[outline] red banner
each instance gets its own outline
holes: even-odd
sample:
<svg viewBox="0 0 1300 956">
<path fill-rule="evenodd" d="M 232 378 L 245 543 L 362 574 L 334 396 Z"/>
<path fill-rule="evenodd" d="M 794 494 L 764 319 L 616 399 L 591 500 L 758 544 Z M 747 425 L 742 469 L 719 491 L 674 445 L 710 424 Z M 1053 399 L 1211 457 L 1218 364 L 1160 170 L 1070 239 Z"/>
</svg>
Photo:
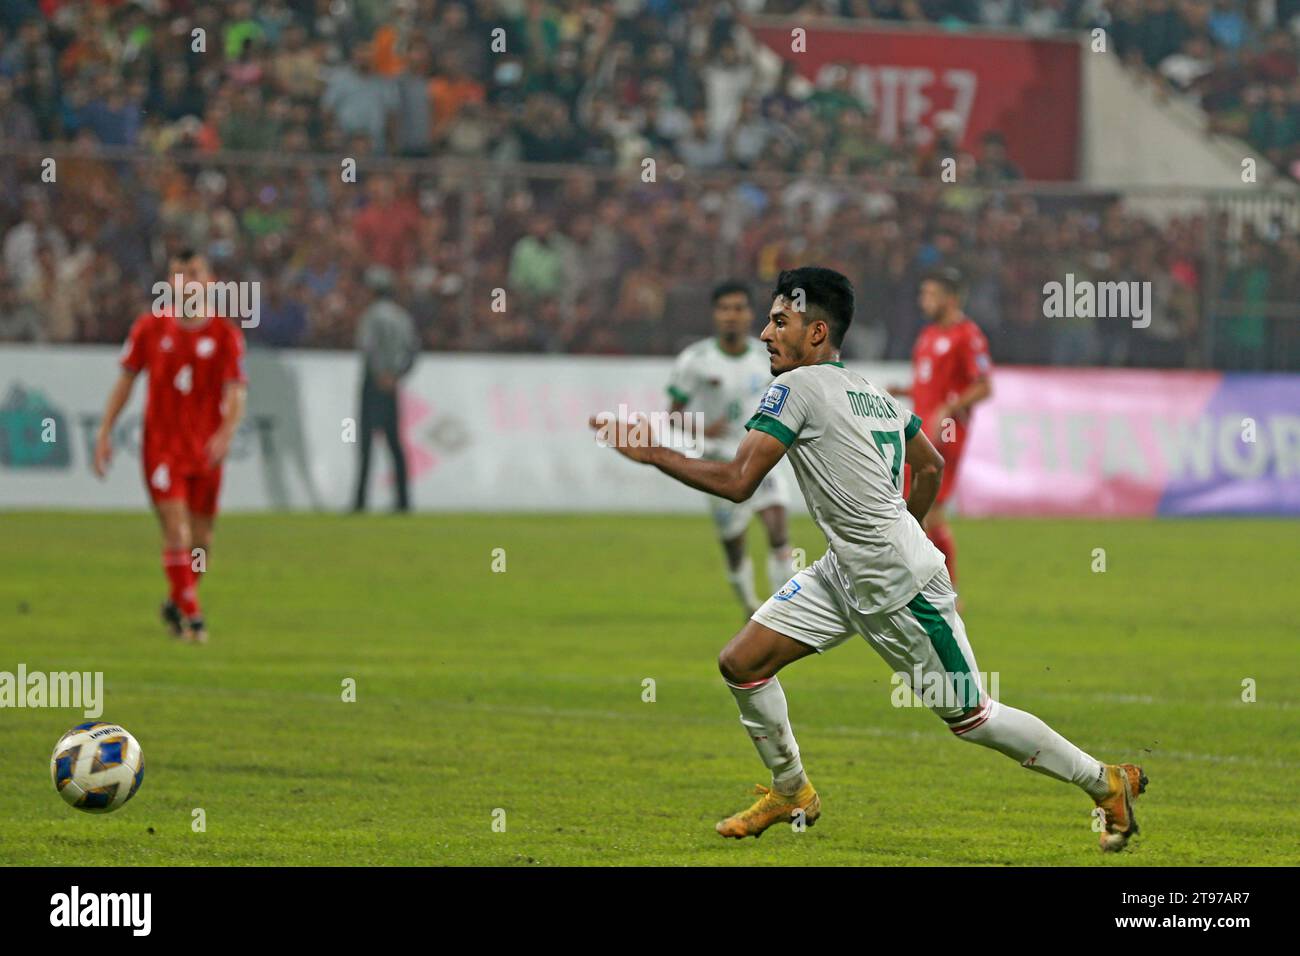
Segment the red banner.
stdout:
<svg viewBox="0 0 1300 956">
<path fill-rule="evenodd" d="M 1080 117 L 1080 47 L 1076 41 L 909 30 L 880 30 L 846 26 L 824 27 L 762 19 L 749 27 L 753 35 L 813 82 L 825 79 L 825 71 L 837 65 L 848 68 L 852 92 L 876 111 L 884 139 L 893 142 L 915 127 L 932 132 L 936 115 L 949 112 L 958 127 L 962 148 L 979 156 L 979 138 L 990 129 L 1004 134 L 1010 159 L 1031 180 L 1068 180 L 1076 178 Z M 807 33 L 802 39 L 791 34 L 798 27 Z M 806 52 L 795 52 L 801 41 Z"/>
</svg>

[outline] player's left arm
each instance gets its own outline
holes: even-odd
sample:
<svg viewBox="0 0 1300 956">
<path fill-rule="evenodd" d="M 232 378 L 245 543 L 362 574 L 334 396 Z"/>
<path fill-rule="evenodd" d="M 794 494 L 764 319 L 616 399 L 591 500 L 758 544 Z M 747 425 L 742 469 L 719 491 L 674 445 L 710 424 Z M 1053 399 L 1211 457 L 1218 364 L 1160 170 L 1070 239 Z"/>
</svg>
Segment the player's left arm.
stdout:
<svg viewBox="0 0 1300 956">
<path fill-rule="evenodd" d="M 991 379 L 992 367 L 986 338 L 981 331 L 973 329 L 971 335 L 966 339 L 964 361 L 966 373 L 972 380 L 971 384 L 957 397 L 950 407 L 951 413 L 960 418 L 966 418 L 974 406 L 992 395 L 992 384 Z"/>
<path fill-rule="evenodd" d="M 222 422 L 209 440 L 207 446 L 207 454 L 210 467 L 215 467 L 223 461 L 227 453 L 245 413 L 247 388 L 245 382 L 232 380 L 226 382 L 223 388 L 222 407 Z"/>
<path fill-rule="evenodd" d="M 247 397 L 247 379 L 243 365 L 244 345 L 242 333 L 235 329 L 223 369 L 223 380 L 221 404 L 222 421 L 207 443 L 206 451 L 209 467 L 216 467 L 224 460 L 245 413 Z"/>
<path fill-rule="evenodd" d="M 917 427 L 913 434 L 905 442 L 905 460 L 911 472 L 911 482 L 907 498 L 907 509 L 924 528 L 925 518 L 941 489 L 944 464 L 944 459 L 921 428 Z"/>
<path fill-rule="evenodd" d="M 954 417 L 965 418 L 975 405 L 991 396 L 992 392 L 991 376 L 984 374 L 978 378 L 954 400 L 949 407 L 949 411 Z"/>
<path fill-rule="evenodd" d="M 962 370 L 971 383 L 944 408 L 940 408 L 939 420 L 951 417 L 964 422 L 970 418 L 971 409 L 993 394 L 993 364 L 988 355 L 988 339 L 976 328 L 962 343 Z"/>
<path fill-rule="evenodd" d="M 693 488 L 737 502 L 750 498 L 764 478 L 786 453 L 787 447 L 778 439 L 763 431 L 752 430 L 747 433 L 732 460 L 722 461 L 691 458 L 666 447 L 652 444 L 649 425 L 634 423 L 620 431 L 609 417 L 591 417 L 590 424 L 601 440 L 631 460 L 652 465 L 664 473 Z"/>
</svg>

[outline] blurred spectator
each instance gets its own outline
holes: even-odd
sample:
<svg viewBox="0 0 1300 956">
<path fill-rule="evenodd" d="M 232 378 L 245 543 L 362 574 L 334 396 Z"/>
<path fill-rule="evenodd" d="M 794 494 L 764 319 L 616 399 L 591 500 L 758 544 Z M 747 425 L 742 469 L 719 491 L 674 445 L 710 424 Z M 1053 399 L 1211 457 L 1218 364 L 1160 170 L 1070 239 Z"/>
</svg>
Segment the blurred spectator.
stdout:
<svg viewBox="0 0 1300 956">
<path fill-rule="evenodd" d="M 36 142 L 40 132 L 32 112 L 24 103 L 14 98 L 12 81 L 8 77 L 0 76 L 0 141 L 17 143 Z"/>
<path fill-rule="evenodd" d="M 397 196 L 392 178 L 385 175 L 375 175 L 367 181 L 368 203 L 354 218 L 354 231 L 360 248 L 370 261 L 398 272 L 403 272 L 413 259 L 415 239 L 419 226 L 419 213 L 407 197 Z"/>
<path fill-rule="evenodd" d="M 43 312 L 28 299 L 19 296 L 12 281 L 6 276 L 0 278 L 0 342 L 8 341 L 19 342 L 45 342 L 45 324 Z"/>
<path fill-rule="evenodd" d="M 1008 158 L 1004 136 L 995 131 L 990 131 L 981 138 L 981 152 L 976 169 L 976 180 L 983 185 L 994 185 L 1000 183 L 1022 179 L 1022 174 L 1018 167 Z"/>
<path fill-rule="evenodd" d="M 336 122 L 341 132 L 348 135 L 358 135 L 367 138 L 377 152 L 385 152 L 390 125 L 398 106 L 398 92 L 391 82 L 374 71 L 371 46 L 359 42 L 353 49 L 349 63 L 331 70 L 323 95 L 321 105 L 325 113 Z"/>
<path fill-rule="evenodd" d="M 37 250 L 35 270 L 19 290 L 19 299 L 40 317 L 41 330 L 40 337 L 42 341 L 59 342 L 73 341 L 77 336 L 76 306 L 75 293 L 70 283 L 65 282 L 67 277 L 62 263 L 50 245 L 41 245 Z"/>
<path fill-rule="evenodd" d="M 509 289 L 519 294 L 525 303 L 558 296 L 562 289 L 565 275 L 566 243 L 556 235 L 552 218 L 545 213 L 532 216 L 528 233 L 516 243 L 510 255 L 509 274 Z"/>
<path fill-rule="evenodd" d="M 431 51 L 427 41 L 417 37 L 410 46 L 400 71 L 393 81 L 396 94 L 397 140 L 394 148 L 399 155 L 413 157 L 428 156 L 433 146 L 432 107 L 430 88 Z"/>
<path fill-rule="evenodd" d="M 689 131 L 677 141 L 677 151 L 680 158 L 688 167 L 699 169 L 711 169 L 723 166 L 727 157 L 726 147 L 723 139 L 710 124 L 708 114 L 702 110 L 697 110 L 692 116 Z"/>
<path fill-rule="evenodd" d="M 287 280 L 273 280 L 265 285 L 265 298 L 260 307 L 260 321 L 256 330 L 249 334 L 253 341 L 273 347 L 294 347 L 300 345 L 307 331 L 307 313 L 299 296 L 298 286 Z"/>
<path fill-rule="evenodd" d="M 37 186 L 32 185 L 23 192 L 23 218 L 5 234 L 3 245 L 3 258 L 5 270 L 19 288 L 24 287 L 35 278 L 41 267 L 37 252 L 43 247 L 48 248 L 57 260 L 67 253 L 67 244 L 63 233 L 51 219 L 48 201 Z"/>
<path fill-rule="evenodd" d="M 1159 72 L 1178 91 L 1185 92 L 1193 88 L 1195 84 L 1213 70 L 1214 66 L 1210 44 L 1204 36 L 1190 36 L 1184 41 L 1181 50 L 1166 57 L 1159 63 Z"/>
<path fill-rule="evenodd" d="M 442 140 L 467 105 L 484 103 L 485 89 L 482 83 L 465 72 L 462 55 L 456 49 L 443 46 L 436 72 L 427 84 L 427 95 L 431 110 L 430 118 L 432 138 Z"/>
</svg>

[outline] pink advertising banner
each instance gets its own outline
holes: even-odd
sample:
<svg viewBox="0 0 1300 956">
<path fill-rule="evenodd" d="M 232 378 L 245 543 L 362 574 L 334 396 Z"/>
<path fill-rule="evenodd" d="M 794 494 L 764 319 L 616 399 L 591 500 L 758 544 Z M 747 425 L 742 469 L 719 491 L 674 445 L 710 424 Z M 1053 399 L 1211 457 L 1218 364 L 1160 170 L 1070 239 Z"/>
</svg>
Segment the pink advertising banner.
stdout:
<svg viewBox="0 0 1300 956">
<path fill-rule="evenodd" d="M 1001 368 L 994 375 L 994 396 L 978 408 L 960 468 L 956 503 L 965 515 L 1124 516 L 1219 514 L 1300 514 L 1300 376 L 1178 371 L 1018 368 Z"/>
</svg>

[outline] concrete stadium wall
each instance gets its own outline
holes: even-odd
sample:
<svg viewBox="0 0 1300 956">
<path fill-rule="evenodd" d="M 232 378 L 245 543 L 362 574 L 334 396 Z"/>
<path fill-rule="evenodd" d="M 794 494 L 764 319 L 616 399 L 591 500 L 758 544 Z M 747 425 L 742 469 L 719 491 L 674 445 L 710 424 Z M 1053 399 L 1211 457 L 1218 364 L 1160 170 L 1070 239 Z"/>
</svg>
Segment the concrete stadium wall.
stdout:
<svg viewBox="0 0 1300 956">
<path fill-rule="evenodd" d="M 1228 137 L 1206 135 L 1206 116 L 1199 108 L 1179 100 L 1161 96 L 1151 79 L 1124 68 L 1114 53 L 1093 53 L 1085 44 L 1082 59 L 1083 156 L 1081 162 L 1081 181 L 1098 188 L 1159 187 L 1243 189 L 1242 159 L 1256 158 L 1257 183 L 1284 186 L 1288 184 L 1250 145 Z M 1165 201 L 1154 208 L 1158 217 L 1179 211 Z"/>
</svg>

